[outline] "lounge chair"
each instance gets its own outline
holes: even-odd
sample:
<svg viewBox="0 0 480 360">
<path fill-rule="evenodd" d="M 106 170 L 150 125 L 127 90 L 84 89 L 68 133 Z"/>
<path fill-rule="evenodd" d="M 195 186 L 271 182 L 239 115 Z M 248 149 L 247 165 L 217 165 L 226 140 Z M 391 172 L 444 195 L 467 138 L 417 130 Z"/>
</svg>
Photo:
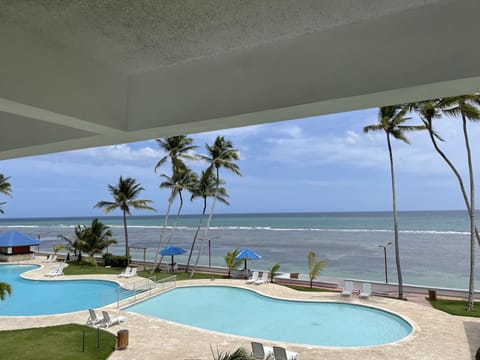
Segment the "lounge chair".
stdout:
<svg viewBox="0 0 480 360">
<path fill-rule="evenodd" d="M 247 284 L 251 284 L 256 282 L 258 279 L 258 275 L 259 275 L 258 271 L 254 271 L 251 277 L 247 280 L 246 281 Z"/>
<path fill-rule="evenodd" d="M 359 298 L 364 298 L 368 299 L 370 297 L 371 293 L 371 284 L 369 283 L 363 283 L 362 287 L 362 291 L 359 294 Z"/>
<path fill-rule="evenodd" d="M 273 356 L 273 348 L 271 347 L 265 346 L 264 347 L 262 343 L 255 342 L 251 342 L 252 351 L 254 359 L 257 360 L 264 360 L 268 359 L 272 354 Z"/>
<path fill-rule="evenodd" d="M 92 309 L 88 309 L 89 313 L 89 317 L 87 320 L 87 325 L 89 325 L 93 326 L 99 324 L 100 324 L 104 321 L 103 317 L 98 317 L 94 310 Z"/>
<path fill-rule="evenodd" d="M 57 276 L 61 276 L 65 274 L 63 272 L 64 264 L 65 263 L 61 263 L 49 272 L 44 275 L 46 276 L 53 277 Z"/>
<path fill-rule="evenodd" d="M 290 351 L 288 351 L 284 348 L 283 347 L 273 346 L 273 351 L 275 360 L 299 360 L 298 353 Z"/>
<path fill-rule="evenodd" d="M 126 275 L 124 275 L 124 278 L 129 278 L 133 277 L 137 275 L 137 267 L 132 267 L 130 273 Z"/>
<path fill-rule="evenodd" d="M 54 256 L 51 254 L 49 254 L 46 259 L 42 260 L 42 262 L 50 262 L 50 259 Z"/>
<path fill-rule="evenodd" d="M 262 274 L 262 277 L 254 282 L 254 284 L 258 285 L 263 284 L 268 282 L 268 272 L 264 271 Z"/>
<path fill-rule="evenodd" d="M 44 261 L 44 262 L 49 263 L 56 262 L 57 258 L 57 255 L 49 255 L 51 256 Z"/>
<path fill-rule="evenodd" d="M 119 273 L 118 277 L 126 277 L 130 274 L 131 270 L 131 267 L 127 266 L 124 271 L 120 274 Z"/>
<path fill-rule="evenodd" d="M 345 281 L 344 283 L 344 287 L 342 291 L 341 296 L 352 296 L 353 292 L 353 282 L 351 281 Z"/>
<path fill-rule="evenodd" d="M 119 324 L 125 321 L 127 319 L 123 316 L 119 316 L 111 318 L 107 311 L 102 311 L 103 319 L 103 320 L 100 325 L 100 326 L 105 327 L 109 327 L 116 324 Z"/>
</svg>

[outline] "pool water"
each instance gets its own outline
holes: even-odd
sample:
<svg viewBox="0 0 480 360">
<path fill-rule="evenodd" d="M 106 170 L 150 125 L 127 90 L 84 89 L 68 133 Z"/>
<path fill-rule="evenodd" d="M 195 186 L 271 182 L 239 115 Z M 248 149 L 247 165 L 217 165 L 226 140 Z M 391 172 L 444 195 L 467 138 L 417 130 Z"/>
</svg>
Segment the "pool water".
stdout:
<svg viewBox="0 0 480 360">
<path fill-rule="evenodd" d="M 12 292 L 11 296 L 7 296 L 5 300 L 0 302 L 0 316 L 46 315 L 64 313 L 84 310 L 90 308 L 97 308 L 117 301 L 118 291 L 120 287 L 117 283 L 109 281 L 93 280 L 70 280 L 54 281 L 32 280 L 24 279 L 20 277 L 21 273 L 31 270 L 38 266 L 32 265 L 0 265 L 0 281 L 10 284 L 12 288 Z M 122 288 L 121 298 L 131 295 Z"/>
<path fill-rule="evenodd" d="M 276 341 L 336 347 L 354 347 L 386 344 L 403 339 L 412 332 L 412 326 L 400 317 L 391 313 L 374 308 L 359 305 L 331 302 L 312 302 L 283 300 L 267 297 L 246 289 L 221 286 L 192 286 L 178 288 L 127 308 L 130 311 L 152 316 L 183 324 L 221 332 Z"/>
</svg>

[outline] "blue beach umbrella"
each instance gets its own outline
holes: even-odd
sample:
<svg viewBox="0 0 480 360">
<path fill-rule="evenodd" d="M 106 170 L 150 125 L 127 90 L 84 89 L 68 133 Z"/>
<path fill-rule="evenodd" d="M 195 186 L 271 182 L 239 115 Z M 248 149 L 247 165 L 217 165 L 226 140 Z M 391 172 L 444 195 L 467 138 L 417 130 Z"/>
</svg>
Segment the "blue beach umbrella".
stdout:
<svg viewBox="0 0 480 360">
<path fill-rule="evenodd" d="M 245 269 L 247 269 L 247 260 L 257 260 L 262 258 L 262 257 L 253 251 L 247 248 L 243 248 L 245 249 L 241 249 L 239 253 L 235 258 L 241 260 L 242 258 L 245 262 Z"/>
<path fill-rule="evenodd" d="M 166 247 L 161 250 L 160 250 L 159 254 L 163 256 L 168 255 L 172 256 L 171 257 L 171 263 L 173 267 L 174 261 L 174 255 L 180 255 L 185 253 L 187 251 L 179 247 L 171 245 Z"/>
</svg>

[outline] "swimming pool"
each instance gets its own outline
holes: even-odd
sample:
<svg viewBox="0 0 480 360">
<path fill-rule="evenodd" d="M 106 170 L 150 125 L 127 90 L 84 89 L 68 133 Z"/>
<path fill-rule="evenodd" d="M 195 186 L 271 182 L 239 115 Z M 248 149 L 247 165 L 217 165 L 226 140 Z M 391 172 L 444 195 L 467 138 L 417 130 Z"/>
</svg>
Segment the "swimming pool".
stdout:
<svg viewBox="0 0 480 360">
<path fill-rule="evenodd" d="M 12 288 L 12 296 L 7 296 L 5 300 L 0 302 L 0 316 L 46 315 L 71 312 L 100 307 L 113 303 L 117 300 L 119 286 L 116 282 L 97 280 L 71 280 L 53 281 L 31 280 L 21 278 L 20 274 L 38 267 L 34 265 L 0 265 L 0 281 L 10 284 Z M 122 298 L 130 296 L 130 293 L 122 289 L 120 293 Z"/>
<path fill-rule="evenodd" d="M 232 334 L 276 341 L 325 346 L 344 347 L 370 346 L 390 343 L 403 339 L 412 332 L 412 326 L 400 317 L 394 314 L 374 308 L 360 305 L 331 302 L 312 302 L 283 300 L 267 297 L 250 290 L 223 286 L 193 286 L 189 287 L 180 287 L 127 308 L 127 310 L 191 326 Z"/>
</svg>

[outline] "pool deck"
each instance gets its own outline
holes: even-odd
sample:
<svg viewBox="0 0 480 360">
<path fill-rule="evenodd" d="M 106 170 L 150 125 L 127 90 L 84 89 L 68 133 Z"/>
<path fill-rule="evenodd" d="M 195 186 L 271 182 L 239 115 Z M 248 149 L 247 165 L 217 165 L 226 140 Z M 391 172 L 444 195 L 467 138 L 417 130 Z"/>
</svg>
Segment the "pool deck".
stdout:
<svg viewBox="0 0 480 360">
<path fill-rule="evenodd" d="M 396 343 L 379 346 L 359 348 L 334 348 L 293 344 L 260 340 L 266 346 L 278 345 L 299 353 L 301 360 L 333 359 L 473 359 L 480 344 L 480 319 L 453 316 L 434 309 L 426 302 L 422 302 L 418 296 L 412 301 L 403 301 L 375 296 L 368 299 L 360 299 L 356 296 L 349 298 L 341 297 L 339 293 L 327 292 L 299 292 L 277 284 L 248 285 L 242 280 L 217 280 L 196 280 L 177 282 L 177 287 L 192 285 L 228 285 L 251 289 L 263 294 L 279 298 L 315 301 L 338 301 L 373 306 L 393 312 L 408 320 L 414 327 L 413 333 L 406 338 Z M 250 341 L 257 339 L 219 333 L 195 328 L 125 311 L 111 307 L 106 309 L 113 315 L 123 315 L 128 319 L 125 323 L 111 327 L 107 330 L 115 334 L 120 330 L 129 329 L 129 345 L 127 349 L 115 351 L 109 359 L 114 360 L 167 359 L 212 360 L 211 349 L 230 352 L 241 346 L 250 350 Z M 68 314 L 25 317 L 0 317 L 0 330 L 48 326 L 69 323 L 85 324 L 88 314 L 87 310 Z M 92 275 L 90 276 L 63 276 L 54 280 L 86 278 L 118 281 L 127 286 L 136 279 L 121 279 L 113 275 Z M 28 272 L 25 277 L 36 279 L 49 279 L 43 275 L 52 269 L 50 264 L 45 267 Z M 278 326 L 288 326 L 288 324 L 278 324 Z M 22 263 L 41 263 L 36 261 Z"/>
</svg>

